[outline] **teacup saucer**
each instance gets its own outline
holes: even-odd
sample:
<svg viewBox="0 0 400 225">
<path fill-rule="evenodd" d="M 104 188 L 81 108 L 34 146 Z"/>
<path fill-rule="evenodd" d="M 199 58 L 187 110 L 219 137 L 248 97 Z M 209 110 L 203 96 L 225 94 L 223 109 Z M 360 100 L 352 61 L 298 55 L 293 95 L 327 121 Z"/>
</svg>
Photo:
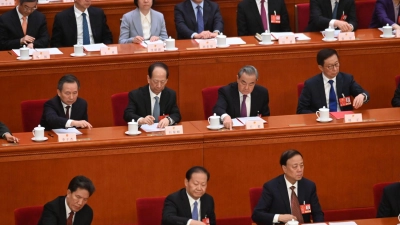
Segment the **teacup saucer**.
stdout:
<svg viewBox="0 0 400 225">
<path fill-rule="evenodd" d="M 270 45 L 275 43 L 271 41 L 272 42 L 262 43 L 264 42 L 259 42 L 260 45 Z"/>
<path fill-rule="evenodd" d="M 337 38 L 329 39 L 323 38 L 322 40 L 326 42 L 330 42 L 337 41 Z"/>
<path fill-rule="evenodd" d="M 208 125 L 207 128 L 213 130 L 218 130 L 223 128 L 224 126 L 223 125 L 219 125 L 216 127 L 211 127 L 211 125 Z"/>
<path fill-rule="evenodd" d="M 86 56 L 86 54 L 84 53 L 78 55 L 78 54 L 73 53 L 69 54 L 73 57 L 79 57 Z"/>
<path fill-rule="evenodd" d="M 225 45 L 219 45 L 218 47 L 218 45 L 215 47 L 220 48 L 226 48 L 230 46 L 231 45 L 227 44 Z"/>
<path fill-rule="evenodd" d="M 17 57 L 17 60 L 31 60 L 33 58 L 31 57 L 25 58 Z"/>
<path fill-rule="evenodd" d="M 131 133 L 128 131 L 126 131 L 125 134 L 128 135 L 133 136 L 141 134 L 141 131 L 136 131 L 138 132 Z"/>
<path fill-rule="evenodd" d="M 42 142 L 48 140 L 48 137 L 44 137 L 41 139 L 37 139 L 34 137 L 32 137 L 31 140 L 37 142 Z"/>
<path fill-rule="evenodd" d="M 395 36 L 396 35 L 384 36 L 383 34 L 379 36 L 382 38 L 394 38 Z"/>
<path fill-rule="evenodd" d="M 174 48 L 168 49 L 166 48 L 163 50 L 168 51 L 177 51 L 179 49 L 176 47 Z"/>
<path fill-rule="evenodd" d="M 324 123 L 330 122 L 334 119 L 330 118 L 326 120 L 320 120 L 320 118 L 317 118 L 316 121 L 323 123 Z"/>
</svg>

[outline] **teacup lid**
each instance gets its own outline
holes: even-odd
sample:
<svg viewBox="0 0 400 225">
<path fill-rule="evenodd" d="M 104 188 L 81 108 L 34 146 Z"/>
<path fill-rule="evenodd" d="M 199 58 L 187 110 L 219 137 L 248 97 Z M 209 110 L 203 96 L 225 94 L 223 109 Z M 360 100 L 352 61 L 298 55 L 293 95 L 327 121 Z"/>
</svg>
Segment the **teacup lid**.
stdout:
<svg viewBox="0 0 400 225">
<path fill-rule="evenodd" d="M 41 127 L 40 123 L 38 126 L 33 129 L 41 130 L 42 129 L 46 129 L 43 127 Z"/>
<path fill-rule="evenodd" d="M 209 117 L 214 118 L 219 118 L 221 116 L 217 116 L 215 112 L 212 116 Z"/>
<path fill-rule="evenodd" d="M 330 26 L 325 30 L 334 30 L 332 26 Z"/>
<path fill-rule="evenodd" d="M 217 36 L 220 37 L 226 37 L 222 32 Z"/>
<path fill-rule="evenodd" d="M 165 39 L 169 41 L 170 40 L 174 40 L 170 35 L 168 39 Z"/>
<path fill-rule="evenodd" d="M 269 30 L 265 30 L 264 34 L 263 32 L 262 35 L 270 34 Z"/>
<path fill-rule="evenodd" d="M 128 124 L 134 124 L 138 122 L 135 122 L 135 121 L 133 118 L 131 122 L 128 122 Z"/>
<path fill-rule="evenodd" d="M 382 28 L 391 28 L 393 27 L 389 26 L 389 24 L 385 24 L 387 25 Z"/>
<path fill-rule="evenodd" d="M 24 50 L 26 49 L 30 49 L 25 46 L 27 45 L 23 45 L 23 47 L 19 48 Z"/>
<path fill-rule="evenodd" d="M 327 108 L 324 106 L 318 110 L 323 111 L 327 111 L 328 110 L 329 112 L 329 108 Z"/>
</svg>

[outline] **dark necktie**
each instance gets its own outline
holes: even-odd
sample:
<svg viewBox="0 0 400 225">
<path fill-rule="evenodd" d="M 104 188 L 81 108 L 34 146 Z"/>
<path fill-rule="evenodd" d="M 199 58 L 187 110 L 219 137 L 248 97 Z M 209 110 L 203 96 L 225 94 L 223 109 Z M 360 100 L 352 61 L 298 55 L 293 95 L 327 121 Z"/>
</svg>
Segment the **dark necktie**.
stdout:
<svg viewBox="0 0 400 225">
<path fill-rule="evenodd" d="M 300 207 L 298 199 L 296 193 L 294 192 L 295 186 L 291 186 L 290 189 L 292 190 L 291 195 L 291 207 L 292 215 L 296 217 L 299 222 L 299 223 L 303 223 L 303 218 L 300 209 Z"/>
<path fill-rule="evenodd" d="M 73 219 L 74 213 L 75 212 L 71 211 L 67 219 L 67 223 L 65 224 L 69 225 L 73 225 Z"/>
<path fill-rule="evenodd" d="M 89 31 L 87 20 L 86 18 L 86 14 L 84 13 L 82 13 L 82 15 L 83 19 L 82 17 L 83 24 L 82 22 L 83 32 L 83 45 L 87 45 L 90 44 Z"/>
<path fill-rule="evenodd" d="M 153 109 L 153 116 L 155 119 L 155 121 L 156 123 L 160 121 L 157 120 L 159 120 L 160 112 L 159 97 L 157 96 L 153 97 L 155 98 L 155 103 Z"/>
<path fill-rule="evenodd" d="M 334 80 L 333 82 L 333 80 L 329 80 L 328 82 L 331 86 L 329 94 L 329 111 L 332 112 L 337 112 L 337 106 L 336 95 L 333 85 Z"/>
<path fill-rule="evenodd" d="M 72 106 L 67 106 L 65 107 L 66 109 L 66 118 L 69 119 L 70 119 L 70 107 Z"/>
<path fill-rule="evenodd" d="M 268 30 L 268 25 L 267 20 L 266 11 L 264 6 L 265 0 L 261 0 L 261 17 L 263 25 L 264 31 L 267 30 Z"/>
<path fill-rule="evenodd" d="M 194 220 L 198 220 L 198 211 L 197 204 L 198 204 L 196 200 L 194 203 L 194 205 L 192 213 L 192 219 Z"/>
<path fill-rule="evenodd" d="M 338 1 L 335 1 L 335 4 L 332 15 L 332 19 L 336 19 L 337 15 L 338 7 Z"/>
<path fill-rule="evenodd" d="M 243 117 L 247 117 L 247 112 L 246 101 L 247 95 L 243 95 L 243 99 L 241 107 L 241 111 L 240 116 Z"/>
<path fill-rule="evenodd" d="M 200 32 L 204 31 L 204 26 L 203 15 L 201 11 L 201 6 L 199 5 L 195 8 L 197 8 L 197 24 L 198 26 L 197 33 L 202 33 Z"/>
</svg>

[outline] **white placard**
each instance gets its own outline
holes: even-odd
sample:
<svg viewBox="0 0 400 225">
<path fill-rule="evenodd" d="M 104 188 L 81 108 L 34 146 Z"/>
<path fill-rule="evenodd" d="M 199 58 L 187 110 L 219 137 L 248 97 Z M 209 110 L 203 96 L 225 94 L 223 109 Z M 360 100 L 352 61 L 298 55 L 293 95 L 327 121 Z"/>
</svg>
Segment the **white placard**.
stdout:
<svg viewBox="0 0 400 225">
<path fill-rule="evenodd" d="M 50 55 L 49 51 L 35 51 L 37 52 L 33 52 L 33 59 L 36 60 L 50 59 Z"/>
<path fill-rule="evenodd" d="M 199 40 L 199 48 L 201 49 L 216 48 L 216 40 L 214 39 L 208 39 L 206 40 Z"/>
<path fill-rule="evenodd" d="M 57 134 L 58 136 L 58 142 L 68 142 L 77 141 L 76 136 L 76 134 L 74 133 L 66 133 L 64 134 Z"/>
<path fill-rule="evenodd" d="M 263 122 L 259 120 L 253 121 L 249 120 L 251 121 L 247 121 L 246 124 L 246 129 L 263 129 L 264 127 L 264 126 Z"/>
<path fill-rule="evenodd" d="M 0 6 L 14 6 L 15 5 L 15 1 L 13 0 L 0 0 Z"/>
<path fill-rule="evenodd" d="M 165 134 L 168 135 L 183 134 L 183 126 L 181 125 L 178 125 L 174 126 L 169 126 L 165 127 Z"/>
<path fill-rule="evenodd" d="M 340 34 L 339 32 L 338 39 L 340 41 L 342 41 L 355 40 L 355 36 L 354 32 L 341 32 Z"/>
<path fill-rule="evenodd" d="M 117 47 L 102 47 L 100 50 L 101 55 L 113 55 L 118 54 L 118 52 Z"/>
<path fill-rule="evenodd" d="M 163 43 L 155 42 L 148 42 L 147 45 L 148 52 L 162 52 L 164 51 L 164 47 Z"/>
<path fill-rule="evenodd" d="M 296 43 L 295 39 L 295 35 L 286 35 L 288 36 L 283 36 L 279 37 L 278 42 L 279 40 L 279 44 L 294 44 Z"/>
<path fill-rule="evenodd" d="M 344 117 L 345 123 L 361 122 L 362 122 L 362 114 L 360 113 L 357 113 L 353 114 L 345 114 Z"/>
</svg>

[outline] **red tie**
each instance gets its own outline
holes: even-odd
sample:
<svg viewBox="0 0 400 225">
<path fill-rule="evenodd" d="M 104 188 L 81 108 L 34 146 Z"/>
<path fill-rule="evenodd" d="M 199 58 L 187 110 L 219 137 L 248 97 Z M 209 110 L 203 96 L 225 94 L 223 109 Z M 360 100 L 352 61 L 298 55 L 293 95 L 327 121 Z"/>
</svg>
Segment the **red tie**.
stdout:
<svg viewBox="0 0 400 225">
<path fill-rule="evenodd" d="M 304 223 L 303 220 L 302 214 L 301 214 L 299 202 L 297 196 L 295 192 L 294 193 L 295 186 L 291 186 L 290 189 L 292 190 L 291 197 L 291 207 L 292 215 L 294 215 L 300 223 Z"/>
<path fill-rule="evenodd" d="M 72 223 L 73 219 L 74 213 L 75 212 L 71 211 L 67 219 L 67 223 L 65 224 L 69 225 L 73 225 L 73 221 Z"/>
<path fill-rule="evenodd" d="M 65 107 L 66 109 L 66 118 L 69 119 L 70 119 L 70 115 L 69 110 L 71 106 L 67 106 Z"/>
<path fill-rule="evenodd" d="M 267 30 L 268 30 L 267 16 L 266 11 L 264 6 L 265 0 L 261 0 L 261 17 L 263 25 L 264 31 Z"/>
</svg>

